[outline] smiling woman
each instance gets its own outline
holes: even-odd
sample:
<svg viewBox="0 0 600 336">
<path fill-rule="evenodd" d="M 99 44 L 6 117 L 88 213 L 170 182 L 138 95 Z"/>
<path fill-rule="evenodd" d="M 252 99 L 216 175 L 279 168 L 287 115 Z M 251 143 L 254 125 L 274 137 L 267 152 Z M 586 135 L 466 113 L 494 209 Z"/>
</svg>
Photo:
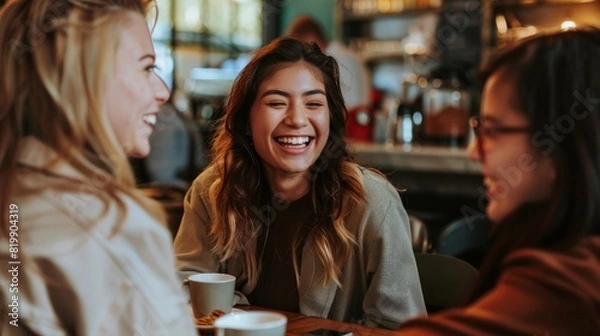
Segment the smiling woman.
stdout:
<svg viewBox="0 0 600 336">
<path fill-rule="evenodd" d="M 18 321 L 18 328 L 8 323 L 5 308 L 0 309 L 0 335 L 64 335 L 132 335 L 136 334 L 195 335 L 195 330 L 175 272 L 170 235 L 164 224 L 165 216 L 159 206 L 135 189 L 133 176 L 126 155 L 147 156 L 153 122 L 161 104 L 169 98 L 169 92 L 153 70 L 155 56 L 148 27 L 144 17 L 151 2 L 144 0 L 11 0 L 0 9 L 0 123 L 0 152 L 1 218 L 8 218 L 9 209 L 18 212 L 18 220 L 1 222 L 0 245 L 18 244 L 19 255 L 3 248 L 0 252 L 0 263 L 16 265 L 15 275 L 3 271 L 0 275 L 0 307 L 8 307 L 9 303 L 18 308 L 10 321 Z"/>
<path fill-rule="evenodd" d="M 309 191 L 309 170 L 323 151 L 329 136 L 330 119 L 324 85 L 318 73 L 318 68 L 304 62 L 296 62 L 275 72 L 270 78 L 264 80 L 259 87 L 258 94 L 250 110 L 250 127 L 253 145 L 258 155 L 262 160 L 265 175 L 273 191 L 279 198 L 294 202 Z"/>
<path fill-rule="evenodd" d="M 119 142 L 128 155 L 140 157 L 148 155 L 150 148 L 149 141 L 160 105 L 166 102 L 169 96 L 169 92 L 165 84 L 154 71 L 155 65 L 155 54 L 145 21 L 142 16 L 131 13 L 124 24 L 126 28 L 122 31 L 119 45 L 115 58 L 115 64 L 109 71 L 110 80 L 106 81 L 106 101 L 109 120 Z"/>
<path fill-rule="evenodd" d="M 600 206 L 600 99 L 600 30 L 590 28 L 536 36 L 526 39 L 499 53 L 483 70 L 484 85 L 480 117 L 471 120 L 478 138 L 469 147 L 470 158 L 481 162 L 485 191 L 489 201 L 485 212 L 494 223 L 490 249 L 481 266 L 481 276 L 466 307 L 411 321 L 401 328 L 401 335 L 600 335 Z M 549 135 L 543 142 L 538 141 L 541 134 Z"/>
<path fill-rule="evenodd" d="M 340 89 L 338 66 L 335 59 L 322 53 L 316 44 L 309 44 L 294 38 L 281 38 L 260 49 L 236 79 L 213 146 L 213 162 L 194 182 L 186 197 L 184 215 L 175 242 L 179 270 L 184 274 L 196 272 L 226 272 L 236 276 L 238 293 L 254 305 L 394 329 L 402 321 L 425 312 L 415 261 L 411 247 L 409 221 L 397 191 L 382 175 L 359 166 L 352 161 L 344 140 L 346 110 Z"/>
</svg>

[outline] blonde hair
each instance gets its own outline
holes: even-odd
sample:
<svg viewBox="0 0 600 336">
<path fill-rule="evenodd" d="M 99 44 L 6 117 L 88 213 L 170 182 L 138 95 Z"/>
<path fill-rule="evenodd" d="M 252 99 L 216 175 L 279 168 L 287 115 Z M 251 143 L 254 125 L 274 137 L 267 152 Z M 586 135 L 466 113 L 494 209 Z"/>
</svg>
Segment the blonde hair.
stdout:
<svg viewBox="0 0 600 336">
<path fill-rule="evenodd" d="M 0 71 L 3 75 L 0 81 L 0 174 L 2 218 L 6 218 L 7 210 L 17 173 L 17 148 L 14 144 L 27 137 L 32 136 L 51 148 L 85 177 L 72 183 L 72 191 L 90 190 L 104 202 L 105 210 L 111 201 L 116 201 L 120 210 L 120 217 L 115 231 L 121 226 L 126 214 L 125 204 L 120 195 L 125 195 L 130 197 L 161 222 L 165 220 L 164 212 L 152 201 L 135 189 L 135 181 L 125 153 L 112 131 L 106 115 L 103 97 L 107 70 L 112 66 L 113 59 L 120 42 L 120 30 L 133 12 L 145 16 L 151 2 L 147 0 L 13 0 L 4 5 L 0 13 Z M 8 235 L 7 221 L 2 221 L 2 234 Z"/>
<path fill-rule="evenodd" d="M 330 113 L 330 133 L 325 148 L 310 170 L 310 177 L 313 206 L 317 224 L 310 228 L 305 244 L 313 248 L 318 260 L 325 270 L 325 274 L 319 275 L 323 284 L 331 280 L 340 285 L 339 276 L 342 268 L 351 255 L 356 244 L 355 237 L 346 227 L 346 218 L 351 210 L 362 205 L 365 198 L 363 175 L 360 167 L 353 162 L 344 140 L 344 132 L 347 113 L 340 88 L 338 66 L 334 58 L 323 54 L 315 44 L 309 44 L 293 37 L 284 37 L 275 40 L 258 51 L 250 62 L 239 75 L 231 90 L 224 115 L 220 122 L 213 146 L 213 166 L 217 174 L 217 180 L 209 187 L 209 200 L 211 207 L 211 227 L 210 236 L 213 246 L 212 251 L 217 254 L 222 262 L 234 257 L 240 257 L 243 261 L 242 278 L 246 278 L 247 288 L 255 288 L 262 267 L 256 253 L 260 231 L 268 228 L 268 224 L 253 211 L 269 205 L 270 193 L 259 156 L 251 144 L 251 138 L 247 134 L 250 107 L 256 97 L 259 84 L 280 68 L 299 62 L 305 62 L 322 75 Z M 298 265 L 294 254 L 294 267 L 297 283 L 299 279 Z"/>
</svg>

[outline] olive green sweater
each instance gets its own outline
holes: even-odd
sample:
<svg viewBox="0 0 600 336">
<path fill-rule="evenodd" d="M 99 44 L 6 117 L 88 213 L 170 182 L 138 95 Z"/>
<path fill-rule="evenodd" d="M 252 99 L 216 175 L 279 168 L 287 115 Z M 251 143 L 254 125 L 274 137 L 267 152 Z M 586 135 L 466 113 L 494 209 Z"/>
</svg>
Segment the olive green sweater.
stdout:
<svg viewBox="0 0 600 336">
<path fill-rule="evenodd" d="M 299 311 L 304 314 L 392 329 L 397 327 L 405 320 L 426 313 L 417 270 L 411 244 L 409 220 L 396 189 L 384 178 L 367 170 L 362 170 L 366 202 L 352 211 L 346 220 L 346 227 L 354 236 L 357 242 L 352 254 L 343 266 L 340 276 L 341 288 L 332 281 L 323 286 L 320 279 L 324 271 L 312 246 L 305 244 L 302 251 L 299 289 Z M 225 272 L 238 277 L 238 290 L 245 294 L 252 292 L 254 288 L 247 288 L 240 277 L 242 266 L 241 259 L 236 257 L 221 264 L 216 255 L 211 252 L 212 247 L 209 238 L 211 208 L 208 202 L 208 191 L 216 176 L 213 169 L 209 167 L 194 181 L 184 200 L 184 213 L 179 231 L 174 242 L 178 269 L 184 275 L 195 272 Z"/>
</svg>

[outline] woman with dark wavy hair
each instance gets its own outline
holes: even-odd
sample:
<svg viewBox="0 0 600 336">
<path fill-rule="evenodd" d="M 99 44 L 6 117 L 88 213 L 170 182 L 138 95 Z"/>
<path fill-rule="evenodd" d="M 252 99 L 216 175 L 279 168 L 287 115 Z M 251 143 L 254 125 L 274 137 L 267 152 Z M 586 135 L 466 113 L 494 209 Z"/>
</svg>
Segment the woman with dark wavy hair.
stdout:
<svg viewBox="0 0 600 336">
<path fill-rule="evenodd" d="M 322 53 L 316 45 L 288 37 L 278 39 L 259 50 L 234 83 L 213 147 L 213 163 L 194 182 L 185 199 L 185 211 L 175 244 L 179 270 L 185 272 L 225 272 L 237 276 L 237 290 L 254 305 L 395 329 L 406 318 L 425 313 L 418 275 L 411 247 L 409 223 L 397 191 L 383 176 L 354 164 L 344 141 L 346 110 L 340 89 L 338 67 L 335 59 Z"/>
<path fill-rule="evenodd" d="M 469 305 L 464 308 L 442 313 L 429 319 L 417 319 L 403 326 L 401 335 L 600 335 L 600 172 L 600 30 L 585 29 L 537 36 L 522 42 L 500 54 L 483 70 L 484 86 L 480 116 L 471 120 L 477 137 L 469 149 L 472 158 L 481 162 L 488 202 L 486 212 L 495 225 L 491 248 L 482 266 L 482 276 Z"/>
</svg>

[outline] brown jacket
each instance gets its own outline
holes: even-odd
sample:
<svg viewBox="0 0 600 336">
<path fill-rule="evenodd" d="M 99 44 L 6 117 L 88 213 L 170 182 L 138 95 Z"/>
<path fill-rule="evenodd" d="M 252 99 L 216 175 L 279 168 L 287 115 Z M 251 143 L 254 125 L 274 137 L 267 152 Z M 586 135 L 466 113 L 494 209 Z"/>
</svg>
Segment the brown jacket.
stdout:
<svg viewBox="0 0 600 336">
<path fill-rule="evenodd" d="M 466 308 L 449 310 L 431 317 L 411 320 L 401 327 L 402 335 L 600 335 L 600 237 L 589 237 L 567 251 L 557 252 L 530 249 L 518 251 L 508 256 L 505 261 L 505 268 L 497 286 L 487 294 Z"/>
</svg>

